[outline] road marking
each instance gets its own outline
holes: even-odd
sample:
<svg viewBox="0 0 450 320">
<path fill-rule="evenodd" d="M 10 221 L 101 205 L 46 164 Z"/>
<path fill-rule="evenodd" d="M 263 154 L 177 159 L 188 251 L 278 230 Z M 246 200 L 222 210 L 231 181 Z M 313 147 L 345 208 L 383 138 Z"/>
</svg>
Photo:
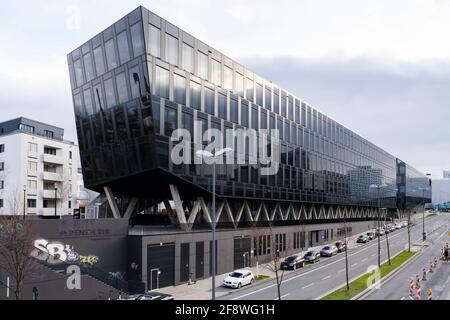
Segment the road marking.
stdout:
<svg viewBox="0 0 450 320">
<path fill-rule="evenodd" d="M 305 275 L 316 271 L 330 266 L 344 260 L 346 258 L 342 258 L 334 261 L 328 264 L 320 266 L 316 268 L 284 280 L 284 283 L 294 280 Z M 254 294 L 271 288 L 276 286 L 275 282 L 274 284 L 269 285 L 260 289 L 247 293 L 231 299 L 232 301 L 240 299 Z M 376 246 L 375 242 L 374 244 L 365 246 L 363 249 L 359 250 L 358 251 L 348 255 L 348 257 L 361 253 L 375 246 Z M 406 232 L 406 230 L 404 230 L 400 233 L 398 233 L 391 238 L 391 239 L 400 235 Z M 422 225 L 420 223 L 416 225 L 418 226 Z M 379 242 L 381 242 L 385 241 L 385 239 L 384 239 Z M 376 254 L 371 255 L 375 257 Z M 343 271 L 345 270 L 344 268 Z"/>
<path fill-rule="evenodd" d="M 280 298 L 283 299 L 283 298 L 288 296 L 291 294 L 289 293 L 286 294 L 281 296 Z M 278 300 L 278 297 L 277 297 L 272 300 Z"/>
<path fill-rule="evenodd" d="M 311 283 L 307 285 L 301 288 L 301 289 L 305 289 L 309 287 L 314 285 L 314 283 Z"/>
<path fill-rule="evenodd" d="M 361 261 L 363 262 L 367 261 L 367 258 L 365 258 Z"/>
<path fill-rule="evenodd" d="M 322 281 L 326 280 L 332 277 L 331 276 L 330 274 L 329 276 L 327 276 L 323 278 L 322 277 Z"/>
<path fill-rule="evenodd" d="M 353 267 L 354 267 L 358 264 L 356 263 L 355 263 L 350 266 Z"/>
<path fill-rule="evenodd" d="M 337 272 L 339 273 L 346 271 L 344 270 L 346 269 L 342 269 Z"/>
</svg>

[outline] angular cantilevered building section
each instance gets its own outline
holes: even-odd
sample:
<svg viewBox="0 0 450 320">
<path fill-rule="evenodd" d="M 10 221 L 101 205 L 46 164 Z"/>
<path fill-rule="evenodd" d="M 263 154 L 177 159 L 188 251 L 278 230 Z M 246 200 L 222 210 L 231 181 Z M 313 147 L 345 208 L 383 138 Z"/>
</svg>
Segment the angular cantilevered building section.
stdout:
<svg viewBox="0 0 450 320">
<path fill-rule="evenodd" d="M 209 212 L 212 187 L 212 166 L 192 163 L 173 163 L 171 155 L 172 147 L 178 142 L 170 142 L 175 129 L 185 128 L 193 135 L 189 155 L 193 163 L 196 150 L 209 143 L 195 138 L 209 129 L 230 130 L 254 130 L 259 137 L 266 130 L 279 130 L 279 162 L 276 174 L 262 175 L 259 155 L 249 147 L 238 150 L 224 133 L 221 144 L 233 148 L 232 159 L 245 159 L 245 163 L 233 163 L 217 166 L 216 192 L 218 197 L 217 213 L 219 225 L 238 227 L 261 221 L 293 224 L 310 220 L 318 221 L 346 219 L 369 220 L 375 217 L 379 205 L 389 211 L 407 210 L 430 200 L 431 190 L 427 177 L 319 111 L 296 95 L 265 79 L 215 49 L 144 8 L 139 7 L 69 54 L 68 61 L 84 179 L 86 187 L 106 194 L 115 217 L 130 217 L 157 203 L 165 203 L 171 223 L 186 229 L 211 222 Z M 115 196 L 125 199 L 122 206 L 115 203 Z M 379 192 L 370 185 L 385 185 Z M 429 189 L 416 193 L 408 188 Z"/>
</svg>

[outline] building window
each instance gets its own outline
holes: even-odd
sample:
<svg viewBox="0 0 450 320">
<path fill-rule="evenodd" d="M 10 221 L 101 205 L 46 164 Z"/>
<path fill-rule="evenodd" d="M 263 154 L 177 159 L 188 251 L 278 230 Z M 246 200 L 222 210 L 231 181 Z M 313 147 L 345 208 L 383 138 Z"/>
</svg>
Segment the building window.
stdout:
<svg viewBox="0 0 450 320">
<path fill-rule="evenodd" d="M 105 67 L 103 57 L 103 50 L 101 46 L 99 46 L 93 50 L 95 66 L 96 68 L 97 76 L 99 76 L 105 73 Z"/>
<path fill-rule="evenodd" d="M 82 71 L 81 60 L 79 59 L 74 62 L 74 66 L 75 76 L 77 87 L 80 87 L 83 83 L 83 73 Z"/>
<path fill-rule="evenodd" d="M 220 62 L 213 59 L 212 60 L 212 83 L 219 86 L 221 85 L 221 64 Z"/>
<path fill-rule="evenodd" d="M 199 77 L 200 77 L 206 80 L 208 79 L 208 57 L 207 55 L 202 53 L 203 52 L 198 52 L 198 71 Z"/>
<path fill-rule="evenodd" d="M 247 97 L 246 99 L 253 102 L 254 100 L 254 92 L 253 94 L 254 85 L 253 80 L 252 80 L 248 78 L 246 80 L 246 87 Z"/>
<path fill-rule="evenodd" d="M 230 68 L 226 66 L 224 68 L 224 88 L 228 90 L 232 90 L 233 88 L 233 70 Z"/>
<path fill-rule="evenodd" d="M 166 136 L 170 136 L 177 126 L 177 114 L 176 110 L 166 106 L 165 109 L 164 121 L 165 121 L 164 131 Z"/>
<path fill-rule="evenodd" d="M 4 144 L 0 144 L 0 153 L 3 153 L 5 150 L 5 145 Z"/>
<path fill-rule="evenodd" d="M 237 124 L 238 122 L 238 100 L 233 98 L 230 101 L 230 109 L 231 121 Z"/>
<path fill-rule="evenodd" d="M 120 64 L 124 64 L 126 62 L 130 60 L 129 46 L 128 43 L 128 36 L 126 31 L 123 31 L 123 32 L 117 35 L 118 48 L 119 54 Z"/>
<path fill-rule="evenodd" d="M 158 66 L 156 66 L 156 95 L 159 95 L 160 97 L 169 98 L 169 70 L 163 68 Z"/>
<path fill-rule="evenodd" d="M 248 103 L 243 101 L 241 103 L 241 125 L 245 127 L 248 127 L 249 113 L 248 107 Z"/>
<path fill-rule="evenodd" d="M 225 120 L 227 120 L 227 99 L 226 95 L 222 94 L 218 94 L 218 111 L 219 117 Z"/>
<path fill-rule="evenodd" d="M 28 183 L 28 189 L 32 190 L 36 190 L 37 188 L 37 181 L 33 180 L 29 180 Z"/>
<path fill-rule="evenodd" d="M 0 208 L 3 208 L 4 206 L 4 200 L 2 199 L 0 199 Z"/>
<path fill-rule="evenodd" d="M 259 106 L 263 106 L 263 88 L 261 84 L 256 84 L 256 96 L 255 103 L 259 105 Z"/>
<path fill-rule="evenodd" d="M 47 154 L 52 155 L 56 155 L 56 148 L 46 147 L 44 147 L 44 153 Z"/>
<path fill-rule="evenodd" d="M 34 127 L 29 125 L 23 124 L 19 124 L 19 129 L 20 131 L 33 134 L 35 129 Z"/>
<path fill-rule="evenodd" d="M 205 88 L 205 112 L 210 113 L 208 114 L 214 115 L 214 92 L 213 90 L 209 88 Z"/>
<path fill-rule="evenodd" d="M 45 130 L 44 129 L 44 133 L 47 138 L 49 138 L 53 139 L 54 137 L 54 133 L 53 131 Z"/>
<path fill-rule="evenodd" d="M 194 65 L 194 51 L 193 47 L 185 43 L 183 43 L 182 48 L 183 68 L 187 71 L 191 73 L 193 73 Z"/>
<path fill-rule="evenodd" d="M 141 22 L 139 22 L 130 27 L 131 34 L 131 37 L 134 57 L 144 54 L 144 45 L 142 27 Z"/>
<path fill-rule="evenodd" d="M 90 88 L 84 91 L 83 92 L 84 102 L 85 108 L 87 115 L 91 115 L 94 113 L 93 109 L 93 105 L 92 101 L 91 92 Z"/>
<path fill-rule="evenodd" d="M 252 111 L 251 115 L 252 117 L 251 121 L 252 125 L 252 129 L 258 130 L 258 109 L 256 108 L 252 108 L 252 110 L 250 111 Z"/>
<path fill-rule="evenodd" d="M 112 39 L 111 39 L 105 43 L 106 58 L 107 62 L 108 70 L 111 70 L 118 66 L 115 52 L 114 44 L 114 40 Z"/>
<path fill-rule="evenodd" d="M 236 93 L 242 97 L 243 97 L 244 93 L 244 77 L 240 73 L 236 73 L 236 83 L 235 85 L 236 89 Z"/>
<path fill-rule="evenodd" d="M 170 64 L 177 65 L 178 55 L 178 39 L 168 34 L 166 34 L 165 43 L 166 57 L 166 61 L 170 63 Z"/>
<path fill-rule="evenodd" d="M 37 162 L 31 161 L 29 161 L 28 164 L 28 169 L 32 172 L 36 172 L 37 170 Z"/>
<path fill-rule="evenodd" d="M 123 103 L 129 100 L 128 95 L 128 89 L 126 81 L 126 77 L 124 72 L 120 73 L 121 74 L 116 75 L 116 82 L 118 95 L 118 99 L 119 103 Z"/>
<path fill-rule="evenodd" d="M 104 84 L 105 88 L 106 99 L 107 107 L 110 108 L 111 108 L 116 105 L 116 99 L 115 95 L 113 82 L 112 78 L 105 80 Z"/>
<path fill-rule="evenodd" d="M 191 81 L 190 84 L 190 106 L 195 109 L 200 110 L 201 104 L 201 85 L 195 82 Z"/>
<path fill-rule="evenodd" d="M 90 53 L 88 53 L 83 56 L 85 70 L 86 78 L 87 81 L 91 81 L 95 76 L 94 75 L 94 71 L 92 63 L 92 59 Z"/>
<path fill-rule="evenodd" d="M 0 190 L 3 189 L 4 189 L 4 181 L 2 180 L 0 180 Z"/>
<path fill-rule="evenodd" d="M 36 199 L 27 199 L 27 207 L 30 208 L 35 208 L 37 207 L 37 203 Z"/>
<path fill-rule="evenodd" d="M 273 112 L 277 114 L 279 114 L 279 96 L 277 91 L 274 91 L 273 98 Z"/>
<path fill-rule="evenodd" d="M 137 66 L 135 66 L 129 69 L 129 78 L 131 90 L 131 95 L 132 99 L 135 99 L 139 97 L 140 96 L 140 92 L 139 89 L 140 89 L 139 85 L 140 85 L 139 81 L 135 81 L 134 73 L 135 75 L 136 73 L 139 77 L 139 67 Z"/>
<path fill-rule="evenodd" d="M 0 171 L 4 171 L 4 162 L 0 162 Z"/>
<path fill-rule="evenodd" d="M 68 208 L 71 209 L 72 207 L 72 203 L 69 199 L 68 204 Z"/>
<path fill-rule="evenodd" d="M 181 104 L 185 105 L 186 103 L 186 79 L 183 77 L 176 74 L 174 76 L 174 101 Z"/>
<path fill-rule="evenodd" d="M 160 58 L 161 46 L 161 34 L 160 29 L 152 25 L 149 25 L 150 41 L 150 54 L 156 57 Z"/>
<path fill-rule="evenodd" d="M 103 92 L 101 84 L 99 84 L 94 87 L 94 99 L 97 110 L 104 110 L 105 107 L 103 97 Z"/>
</svg>

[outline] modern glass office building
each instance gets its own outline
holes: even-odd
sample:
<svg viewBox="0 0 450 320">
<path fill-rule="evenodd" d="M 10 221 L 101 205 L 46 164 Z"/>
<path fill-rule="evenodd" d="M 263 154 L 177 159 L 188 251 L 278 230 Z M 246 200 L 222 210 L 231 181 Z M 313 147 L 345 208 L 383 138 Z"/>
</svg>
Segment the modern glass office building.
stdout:
<svg viewBox="0 0 450 320">
<path fill-rule="evenodd" d="M 211 166 L 203 164 L 176 164 L 171 160 L 172 134 L 177 129 L 187 129 L 195 137 L 201 135 L 208 129 L 231 130 L 249 130 L 259 136 L 273 136 L 273 130 L 278 130 L 280 156 L 279 169 L 275 175 L 262 175 L 261 166 L 252 164 L 252 160 L 261 160 L 249 141 L 243 149 L 235 148 L 234 141 L 224 134 L 220 138 L 222 146 L 232 146 L 232 159 L 245 159 L 244 164 L 217 165 L 217 219 L 220 236 L 218 242 L 218 272 L 226 272 L 238 267 L 252 265 L 254 256 L 260 256 L 260 262 L 270 259 L 271 247 L 279 251 L 296 250 L 340 238 L 346 233 L 340 224 L 345 220 L 352 223 L 347 228 L 349 234 L 361 232 L 372 226 L 367 223 L 377 217 L 378 205 L 393 213 L 410 210 L 430 200 L 431 190 L 416 191 L 430 186 L 427 177 L 410 166 L 333 120 L 296 95 L 265 79 L 215 49 L 144 8 L 139 7 L 70 53 L 68 61 L 84 179 L 86 187 L 106 194 L 112 214 L 117 218 L 152 217 L 152 224 L 166 225 L 165 230 L 148 229 L 130 230 L 130 257 L 143 268 L 134 280 L 144 283 L 147 289 L 161 282 L 161 286 L 185 282 L 192 272 L 198 278 L 208 274 L 210 242 L 212 174 Z M 209 142 L 195 139 L 189 153 L 193 160 L 195 151 Z M 272 221 L 277 227 L 275 231 L 251 229 Z M 195 252 L 194 262 L 189 262 L 189 252 Z M 377 191 L 372 185 L 386 185 Z"/>
<path fill-rule="evenodd" d="M 383 207 L 396 208 L 397 186 L 397 159 L 316 109 L 299 97 L 281 88 L 144 8 L 140 7 L 135 10 L 69 54 L 68 59 L 84 177 L 86 186 L 100 192 L 106 185 L 115 193 L 138 198 L 164 198 L 172 196 L 168 185 L 173 184 L 186 199 L 195 199 L 200 195 L 208 196 L 212 186 L 212 172 L 208 166 L 191 164 L 174 165 L 170 159 L 170 136 L 175 129 L 184 128 L 194 132 L 194 121 L 200 121 L 203 132 L 210 127 L 224 131 L 228 129 L 277 129 L 281 140 L 280 148 L 281 154 L 279 169 L 277 175 L 263 176 L 257 166 L 233 164 L 218 166 L 216 191 L 224 198 L 289 202 L 294 203 L 372 207 L 377 206 L 377 195 L 369 188 L 371 184 L 386 184 L 383 194 Z M 414 188 L 428 184 L 426 177 L 407 165 L 405 174 L 412 179 Z M 248 161 L 252 154 L 248 147 L 241 156 Z M 222 141 L 224 147 L 232 142 Z M 406 195 L 414 197 L 413 193 L 407 191 Z M 430 191 L 425 194 L 430 199 Z"/>
</svg>

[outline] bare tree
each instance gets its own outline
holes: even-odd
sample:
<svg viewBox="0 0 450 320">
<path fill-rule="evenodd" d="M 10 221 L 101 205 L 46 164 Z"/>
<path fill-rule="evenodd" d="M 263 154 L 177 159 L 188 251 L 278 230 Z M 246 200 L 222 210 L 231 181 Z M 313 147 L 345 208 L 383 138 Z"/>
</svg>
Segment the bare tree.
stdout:
<svg viewBox="0 0 450 320">
<path fill-rule="evenodd" d="M 71 178 L 72 178 L 71 172 L 67 169 L 68 170 L 63 170 L 62 175 L 62 180 L 59 184 L 58 182 L 57 191 L 57 195 L 59 196 L 60 204 L 60 216 L 62 216 L 63 212 L 62 213 L 64 203 L 65 203 L 69 200 L 72 193 L 72 182 Z M 55 202 L 55 206 L 57 205 Z"/>
<path fill-rule="evenodd" d="M 35 265 L 33 261 L 33 257 L 30 255 L 33 249 L 34 232 L 30 221 L 23 221 L 16 216 L 0 216 L 0 268 L 5 271 L 13 278 L 14 286 L 13 290 L 16 300 L 19 300 L 21 295 L 22 289 L 25 279 L 31 276 Z"/>
<path fill-rule="evenodd" d="M 281 263 L 287 256 L 289 252 L 289 243 L 284 243 L 282 238 L 280 242 L 280 237 L 278 237 L 278 241 L 276 241 L 276 238 L 273 233 L 273 222 L 269 221 L 270 239 L 270 252 L 272 259 L 269 263 L 265 265 L 265 269 L 266 268 L 272 272 L 275 273 L 276 281 L 277 288 L 278 300 L 281 300 L 281 286 L 283 281 L 284 275 L 284 270 L 281 270 Z M 283 252 L 283 258 L 281 256 Z"/>
<path fill-rule="evenodd" d="M 386 225 L 387 215 L 387 210 L 386 208 L 385 220 L 384 218 L 385 232 L 387 249 L 388 257 L 388 262 L 390 266 L 391 264 L 390 252 L 389 239 L 387 229 L 387 223 Z"/>
<path fill-rule="evenodd" d="M 407 223 L 408 241 L 408 252 L 411 252 L 411 224 L 412 220 L 411 217 L 411 210 L 408 210 L 407 217 Z"/>
<path fill-rule="evenodd" d="M 346 278 L 346 286 L 348 291 L 349 289 L 349 277 L 348 258 L 348 242 L 347 227 L 345 218 L 343 219 L 344 229 L 344 239 L 345 247 L 344 252 L 345 250 L 345 260 Z"/>
<path fill-rule="evenodd" d="M 9 212 L 8 214 L 16 216 L 20 216 L 22 214 L 21 213 L 25 215 L 24 199 L 23 190 L 16 186 L 11 189 L 12 190 L 10 194 L 8 196 L 7 200 Z"/>
</svg>

